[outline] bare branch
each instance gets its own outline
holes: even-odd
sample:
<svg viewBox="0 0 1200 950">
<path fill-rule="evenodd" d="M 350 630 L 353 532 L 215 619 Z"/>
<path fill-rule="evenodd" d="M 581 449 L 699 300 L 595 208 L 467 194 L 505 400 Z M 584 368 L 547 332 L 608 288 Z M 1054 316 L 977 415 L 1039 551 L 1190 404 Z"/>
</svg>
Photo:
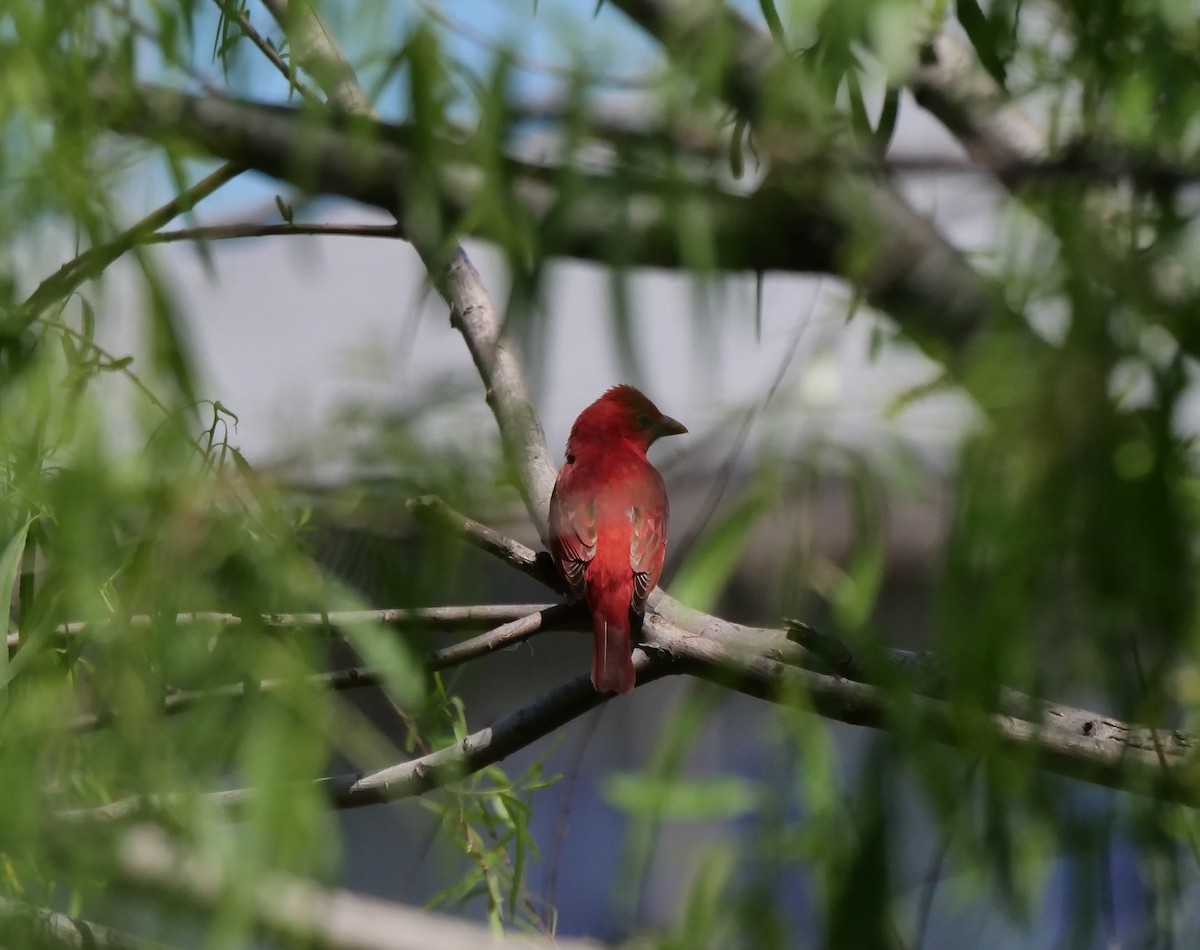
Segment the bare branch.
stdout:
<svg viewBox="0 0 1200 950">
<path fill-rule="evenodd" d="M 340 807 L 354 807 L 418 795 L 474 773 L 529 745 L 612 698 L 609 694 L 598 694 L 592 685 L 588 674 L 584 673 L 488 727 L 475 732 L 456 744 L 363 777 L 334 802 Z M 668 665 L 639 651 L 633 655 L 639 685 L 659 678 L 669 671 Z"/>
<path fill-rule="evenodd" d="M 562 629 L 574 625 L 582 626 L 582 619 L 571 606 L 560 604 L 537 609 L 473 638 L 433 651 L 421 660 L 422 667 L 431 672 L 450 668 L 516 645 L 547 629 Z M 169 693 L 163 701 L 163 715 L 182 713 L 201 703 L 235 700 L 285 690 L 295 685 L 295 679 L 275 678 L 248 683 L 234 683 L 202 690 L 180 690 Z M 385 682 L 383 672 L 369 667 L 355 667 L 308 675 L 302 679 L 311 686 L 336 692 L 378 686 Z M 113 721 L 110 713 L 92 712 L 79 715 L 68 724 L 67 730 L 75 734 L 85 734 L 107 727 Z"/>
<path fill-rule="evenodd" d="M 527 402 L 507 396 L 526 392 L 523 367 L 502 338 L 497 310 L 479 276 L 462 248 L 456 246 L 447 259 L 438 249 L 409 234 L 435 285 L 450 307 L 451 323 L 463 334 L 486 389 L 488 402 L 497 420 L 505 453 L 519 473 L 518 483 L 529 514 L 541 537 L 545 538 L 547 509 L 554 471 L 537 416 Z M 292 4 L 287 0 L 263 0 L 277 21 L 288 30 L 298 62 L 315 78 L 337 108 L 351 115 L 378 118 L 333 36 L 319 15 L 307 2 Z M 402 210 L 395 205 L 403 174 L 391 178 L 389 201 L 381 206 L 392 208 L 399 223 L 404 220 Z"/>
<path fill-rule="evenodd" d="M 268 875 L 257 880 L 253 896 L 247 897 L 248 909 L 257 928 L 265 934 L 320 950 L 483 950 L 552 950 L 583 950 L 598 946 L 588 941 L 569 939 L 552 940 L 516 932 L 496 937 L 484 926 L 341 890 L 326 889 L 298 879 Z M 127 831 L 120 842 L 114 873 L 119 883 L 140 892 L 176 900 L 206 911 L 218 908 L 231 885 L 220 866 L 178 849 L 161 830 L 144 826 Z"/>
<path fill-rule="evenodd" d="M 545 604 L 500 604 L 310 613 L 274 614 L 257 618 L 257 622 L 265 626 L 278 628 L 323 627 L 335 631 L 340 627 L 358 623 L 381 623 L 401 629 L 411 628 L 453 632 L 483 628 L 520 619 L 549 607 Z M 235 614 L 219 612 L 179 613 L 173 620 L 141 614 L 125 618 L 122 623 L 135 627 L 169 623 L 179 626 L 199 625 L 235 628 L 244 625 L 244 618 Z M 71 622 L 58 627 L 55 633 L 60 637 L 76 636 L 98 625 L 93 622 Z M 10 656 L 23 642 L 21 633 L 15 632 L 6 637 Z"/>
<path fill-rule="evenodd" d="M 44 280 L 26 300 L 21 308 L 23 326 L 33 321 L 48 307 L 63 300 L 86 281 L 96 278 L 110 265 L 130 249 L 144 241 L 146 237 L 178 216 L 190 210 L 200 201 L 242 173 L 246 168 L 230 161 L 129 228 L 110 242 L 90 249 L 64 265 L 52 275 Z"/>
<path fill-rule="evenodd" d="M 915 715 L 920 722 L 921 734 L 952 747 L 978 752 L 979 730 L 984 728 L 993 744 L 983 754 L 1000 753 L 1034 761 L 1039 768 L 1079 780 L 1200 807 L 1200 785 L 1186 780 L 1179 768 L 1192 760 L 1200 746 L 1195 736 L 1178 731 L 1168 733 L 1137 727 L 1093 712 L 1057 704 L 1035 703 L 1025 697 L 1027 712 L 1042 714 L 1038 722 L 1007 714 L 967 708 L 930 697 L 908 693 L 892 694 L 877 686 L 793 666 L 682 631 L 652 613 L 647 615 L 644 634 L 646 646 L 671 655 L 677 671 L 690 673 L 756 697 L 774 701 L 811 703 L 813 711 L 825 717 L 857 725 L 886 729 Z M 1156 731 L 1162 742 L 1162 762 L 1154 745 Z"/>
<path fill-rule="evenodd" d="M 276 47 L 263 36 L 252 24 L 247 13 L 236 4 L 227 0 L 213 0 L 224 16 L 233 20 L 247 38 L 284 77 L 293 89 L 310 102 L 319 102 L 319 98 L 295 73 Z"/>
<path fill-rule="evenodd" d="M 560 593 L 565 591 L 560 578 L 549 559 L 514 539 L 506 537 L 493 529 L 458 512 L 436 496 L 428 495 L 410 499 L 407 503 L 407 509 L 417 520 L 430 524 L 461 538 L 481 550 L 494 556 Z"/>
<path fill-rule="evenodd" d="M 943 29 L 930 42 L 921 66 L 913 76 L 910 85 L 916 101 L 936 116 L 961 143 L 972 159 L 991 169 L 1002 182 L 1013 183 L 1010 174 L 1014 168 L 1046 157 L 1048 146 L 1045 134 L 1032 119 L 1013 103 L 991 76 L 980 66 L 962 42 Z"/>
<path fill-rule="evenodd" d="M 280 236 L 306 235 L 315 236 L 343 236 L 394 239 L 401 236 L 397 225 L 280 224 L 270 225 L 246 223 L 207 226 L 159 232 L 147 237 L 142 243 L 155 244 L 189 241 L 204 242 L 208 241 Z"/>
<path fill-rule="evenodd" d="M 585 673 L 554 689 L 488 727 L 472 733 L 458 743 L 402 763 L 363 776 L 347 775 L 324 778 L 317 783 L 330 797 L 335 807 L 346 809 L 374 805 L 418 795 L 459 780 L 506 758 L 612 698 L 596 692 Z M 170 803 L 170 799 L 136 797 L 123 799 L 102 806 L 59 812 L 61 818 L 76 820 L 117 820 L 143 813 L 152 813 Z M 639 684 L 655 680 L 669 671 L 669 663 L 649 656 L 643 651 L 636 651 L 633 657 Z M 251 787 L 211 793 L 208 797 L 223 808 L 239 808 L 263 790 Z"/>
<path fill-rule="evenodd" d="M 579 612 L 569 605 L 558 604 L 510 622 L 478 636 L 438 650 L 423 660 L 426 669 L 435 670 L 449 668 L 518 644 L 545 630 L 563 629 L 574 624 L 581 629 L 591 629 Z"/>
<path fill-rule="evenodd" d="M 452 260 L 444 278 L 445 292 L 452 301 L 451 323 L 462 334 L 485 386 L 487 401 L 497 421 L 506 455 L 512 463 L 520 490 L 532 522 L 544 542 L 548 536 L 547 514 L 556 471 L 547 447 L 543 428 L 530 402 L 522 397 L 529 392 L 520 361 L 504 340 L 498 315 L 488 299 L 479 274 L 460 247 Z"/>
<path fill-rule="evenodd" d="M 1160 733 L 1156 749 L 1154 733 L 1087 710 L 1023 699 L 1029 718 L 954 704 L 936 698 L 860 682 L 774 660 L 761 654 L 681 629 L 650 611 L 643 627 L 643 647 L 633 651 L 639 687 L 669 674 L 691 674 L 757 698 L 809 709 L 827 719 L 878 729 L 917 722 L 921 735 L 971 754 L 1013 756 L 1055 774 L 1191 806 L 1200 806 L 1200 785 L 1189 780 L 1187 767 L 1200 747 L 1195 736 L 1180 732 Z M 358 808 L 418 795 L 471 775 L 533 743 L 613 697 L 596 693 L 587 674 L 582 674 L 489 727 L 474 732 L 456 744 L 361 777 L 347 774 L 317 781 L 337 808 Z M 64 819 L 115 820 L 158 809 L 170 801 L 134 798 L 60 814 Z M 254 787 L 211 793 L 208 797 L 221 807 L 235 809 L 263 791 Z M 980 735 L 989 737 L 981 749 Z"/>
<path fill-rule="evenodd" d="M 770 181 L 748 195 L 736 195 L 702 181 L 688 185 L 689 199 L 705 206 L 718 262 L 722 268 L 839 274 L 862 287 L 870 300 L 925 342 L 935 339 L 955 350 L 966 344 L 982 317 L 996 306 L 990 290 L 945 241 L 886 185 L 832 162 L 833 171 L 813 173 L 828 180 L 829 188 L 809 188 L 801 199 L 786 181 Z M 128 96 L 96 86 L 92 92 L 100 117 L 114 130 L 147 138 L 177 140 L 311 190 L 341 195 L 393 211 L 448 299 L 464 279 L 474 284 L 475 274 L 454 254 L 447 256 L 408 227 L 412 159 L 404 145 L 405 129 L 379 124 L 368 137 L 333 125 L 320 125 L 293 109 L 190 95 L 141 84 Z M 688 261 L 673 213 L 680 196 L 655 179 L 618 192 L 609 177 L 592 174 L 589 187 L 574 191 L 569 202 L 562 201 L 557 182 L 541 168 L 512 161 L 510 198 L 537 224 L 556 214 L 551 253 L 596 260 L 611 259 L 613 234 L 621 234 L 623 258 L 630 265 L 685 267 Z M 506 233 L 493 218 L 469 219 L 468 212 L 489 182 L 480 169 L 450 162 L 437 167 L 442 220 L 452 223 L 470 220 L 473 234 L 502 241 Z M 476 360 L 494 356 L 496 384 L 517 370 L 510 363 L 499 371 L 503 354 L 494 347 L 479 349 Z M 472 300 L 456 310 L 465 320 L 477 304 Z M 863 255 L 849 253 L 852 247 L 867 249 Z"/>
<path fill-rule="evenodd" d="M 681 606 L 658 590 L 644 619 L 643 644 L 658 656 L 647 665 L 637 662 L 640 684 L 644 670 L 649 680 L 670 672 L 687 672 L 770 701 L 811 703 L 813 710 L 826 718 L 882 729 L 891 728 L 897 710 L 916 711 L 938 742 L 975 752 L 981 726 L 991 735 L 1001 753 L 1025 756 L 1033 750 L 1040 767 L 1059 774 L 1115 788 L 1155 795 L 1167 800 L 1200 806 L 1200 789 L 1181 776 L 1180 768 L 1200 750 L 1200 742 L 1192 734 L 1139 727 L 1084 709 L 1041 701 L 1009 689 L 1000 691 L 999 711 L 962 709 L 936 697 L 944 690 L 944 675 L 933 658 L 904 651 L 887 651 L 894 668 L 913 674 L 912 689 L 888 692 L 880 686 L 825 672 L 831 664 L 853 670 L 854 662 L 842 646 L 822 636 L 815 652 L 789 641 L 786 631 L 744 627 Z M 497 541 L 489 528 L 487 539 L 475 541 L 533 577 L 544 579 L 532 551 L 512 541 Z M 447 509 L 441 523 L 471 536 L 478 524 Z M 680 615 L 687 623 L 681 626 L 668 615 Z M 812 644 L 812 635 L 802 631 L 799 638 Z"/>
</svg>

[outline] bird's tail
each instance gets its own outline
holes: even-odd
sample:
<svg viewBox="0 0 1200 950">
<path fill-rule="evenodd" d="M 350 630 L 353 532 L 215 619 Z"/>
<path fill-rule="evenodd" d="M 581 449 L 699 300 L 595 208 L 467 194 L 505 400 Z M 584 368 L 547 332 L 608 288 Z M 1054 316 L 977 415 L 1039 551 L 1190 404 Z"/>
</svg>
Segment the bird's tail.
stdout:
<svg viewBox="0 0 1200 950">
<path fill-rule="evenodd" d="M 625 694 L 634 690 L 636 676 L 631 654 L 631 647 L 629 597 L 605 598 L 593 606 L 594 652 L 591 676 L 592 683 L 598 692 Z"/>
</svg>

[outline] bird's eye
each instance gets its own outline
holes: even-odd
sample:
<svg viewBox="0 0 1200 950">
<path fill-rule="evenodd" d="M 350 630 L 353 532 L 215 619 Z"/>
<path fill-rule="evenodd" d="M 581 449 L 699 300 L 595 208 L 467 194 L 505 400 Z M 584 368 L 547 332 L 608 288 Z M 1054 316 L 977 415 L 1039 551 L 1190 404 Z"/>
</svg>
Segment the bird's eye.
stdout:
<svg viewBox="0 0 1200 950">
<path fill-rule="evenodd" d="M 637 427 L 642 430 L 648 430 L 652 428 L 654 421 L 648 413 L 639 413 L 635 420 Z"/>
</svg>

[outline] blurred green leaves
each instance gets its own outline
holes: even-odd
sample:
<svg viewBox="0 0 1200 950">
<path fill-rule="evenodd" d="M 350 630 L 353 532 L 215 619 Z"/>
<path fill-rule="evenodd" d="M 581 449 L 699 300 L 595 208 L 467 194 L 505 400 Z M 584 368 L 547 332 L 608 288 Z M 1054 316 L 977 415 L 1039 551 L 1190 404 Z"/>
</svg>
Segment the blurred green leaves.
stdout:
<svg viewBox="0 0 1200 950">
<path fill-rule="evenodd" d="M 608 803 L 634 817 L 653 818 L 666 822 L 727 820 L 741 817 L 754 810 L 760 796 L 751 781 L 730 775 L 701 778 L 687 778 L 675 775 L 655 777 L 631 773 L 611 773 L 602 781 L 601 792 Z"/>
<path fill-rule="evenodd" d="M 693 608 L 713 609 L 744 575 L 782 577 L 783 601 L 815 607 L 835 635 L 872 659 L 899 628 L 938 655 L 941 696 L 963 713 L 952 725 L 985 761 L 997 743 L 982 717 L 1008 686 L 1042 697 L 1070 694 L 1165 731 L 1196 722 L 1198 486 L 1193 387 L 1196 373 L 1194 198 L 1167 176 L 1114 176 L 1090 157 L 1114 152 L 1194 168 L 1198 30 L 1180 3 L 762 2 L 759 44 L 744 52 L 745 22 L 714 4 L 666 35 L 663 74 L 635 93 L 652 123 L 605 111 L 586 63 L 560 72 L 562 96 L 549 104 L 530 100 L 520 50 L 501 43 L 471 63 L 432 20 L 378 30 L 350 55 L 375 73 L 411 165 L 397 188 L 406 230 L 434 268 L 465 232 L 489 236 L 512 277 L 506 319 L 537 377 L 549 349 L 543 292 L 548 263 L 567 246 L 609 266 L 615 341 L 626 371 L 648 375 L 631 266 L 639 253 L 677 262 L 696 287 L 695 351 L 721 346 L 711 310 L 726 266 L 751 267 L 759 250 L 785 248 L 788 266 L 837 270 L 870 299 L 877 277 L 945 269 L 946 257 L 904 257 L 882 276 L 867 269 L 894 193 L 857 187 L 887 179 L 886 158 L 911 102 L 901 91 L 951 11 L 985 76 L 990 78 L 1045 120 L 1050 157 L 1067 157 L 1061 175 L 1002 182 L 1025 218 L 990 218 L 974 263 L 1013 311 L 974 314 L 970 341 L 931 346 L 930 380 L 895 399 L 893 420 L 936 393 L 970 394 L 972 426 L 916 479 L 915 492 L 950 487 L 944 538 L 916 539 L 935 551 L 899 621 L 887 596 L 897 563 L 889 446 L 829 454 L 785 413 L 733 497 L 682 564 L 671 589 Z M 378 671 L 406 754 L 460 741 L 469 731 L 463 703 L 381 624 L 285 632 L 261 619 L 276 612 L 354 610 L 364 602 L 316 567 L 289 507 L 229 441 L 234 411 L 203 396 L 194 356 L 169 284 L 116 214 L 147 153 L 103 134 L 88 92 L 101 79 L 119 92 L 136 79 L 203 90 L 216 64 L 231 93 L 293 99 L 296 64 L 267 88 L 234 16 L 258 7 L 9 2 L 0 13 L 0 242 L 7 254 L 0 287 L 0 591 L 18 596 L 19 649 L 0 657 L 0 846 L 5 894 L 68 887 L 102 901 L 92 870 L 49 847 L 61 809 L 156 796 L 156 816 L 217 853 L 241 874 L 211 940 L 237 946 L 249 926 L 238 892 L 272 866 L 329 876 L 340 850 L 317 779 L 336 758 L 362 768 L 398 755 L 387 735 L 309 677 L 339 650 Z M 635 829 L 625 876 L 637 889 L 663 822 L 721 821 L 756 826 L 750 849 L 715 848 L 675 933 L 680 946 L 788 945 L 788 926 L 771 885 L 804 874 L 828 946 L 888 944 L 914 790 L 937 840 L 981 890 L 995 888 L 1018 923 L 1035 915 L 1052 853 L 1095 871 L 1116 839 L 1131 846 L 1159 900 L 1174 900 L 1196 847 L 1192 824 L 1150 799 L 1089 810 L 1074 786 L 1047 781 L 1031 758 L 986 763 L 979 780 L 921 731 L 907 672 L 866 664 L 888 695 L 891 733 L 854 762 L 836 733 L 808 715 L 803 695 L 764 716 L 771 762 L 750 778 L 724 763 L 698 778 L 687 767 L 711 717 L 712 693 L 687 694 L 645 774 L 612 774 L 600 787 Z M 493 927 L 546 925 L 527 880 L 536 855 L 531 801 L 546 782 L 536 764 L 514 780 L 493 767 L 425 800 L 463 870 L 434 902 L 482 907 Z M 499 456 L 440 413 L 474 391 L 453 383 L 408 417 L 345 416 L 356 466 L 415 489 L 494 506 Z M 79 282 L 24 307 L 39 271 L 23 267 L 45 237 L 54 248 L 114 247 L 91 275 L 121 258 L 137 291 L 139 347 L 130 353 L 101 348 L 111 300 Z M 473 589 L 443 550 L 410 538 L 407 556 L 387 563 L 390 607 Z M 815 216 L 758 215 L 735 245 L 720 235 L 727 191 L 763 189 L 771 208 L 817 207 Z M 815 485 L 837 481 L 842 537 L 829 557 L 812 553 Z M 168 717 L 166 697 L 239 685 L 245 694 Z M 190 172 L 169 140 L 150 153 L 163 181 L 184 192 Z M 232 824 L 208 792 L 241 784 L 258 789 Z M 234 611 L 239 627 L 176 622 L 181 612 Z M 381 128 L 336 117 L 364 157 Z M 761 584 L 738 607 L 777 625 Z M 934 281 L 943 296 L 922 301 L 922 315 L 955 303 L 958 288 Z M 84 740 L 71 734 L 76 717 L 95 712 L 105 725 Z M 900 350 L 901 331 L 873 334 L 877 351 Z M 1069 908 L 1082 919 L 1097 912 L 1089 895 Z M 919 217 L 897 245 L 927 237 Z M 132 412 L 113 411 L 112 391 L 133 399 Z M 329 118 L 311 101 L 304 122 Z"/>
<path fill-rule="evenodd" d="M 685 563 L 670 586 L 677 599 L 700 610 L 710 610 L 719 598 L 728 579 L 741 560 L 745 549 L 774 496 L 768 488 L 756 486 L 752 488 L 727 511 L 716 525 L 706 533 L 704 539 L 693 546 Z"/>
</svg>

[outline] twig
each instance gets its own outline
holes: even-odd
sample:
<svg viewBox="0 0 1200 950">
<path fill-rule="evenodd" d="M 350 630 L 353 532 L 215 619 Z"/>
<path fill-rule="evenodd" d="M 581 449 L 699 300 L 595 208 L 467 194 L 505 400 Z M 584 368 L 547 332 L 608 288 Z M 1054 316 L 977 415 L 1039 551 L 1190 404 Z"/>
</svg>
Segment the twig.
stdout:
<svg viewBox="0 0 1200 950">
<path fill-rule="evenodd" d="M 501 760 L 550 733 L 613 697 L 596 693 L 588 674 L 583 674 L 540 697 L 491 726 L 472 733 L 458 743 L 364 776 L 351 775 L 333 776 L 317 780 L 317 785 L 326 791 L 335 807 L 345 809 L 363 807 L 415 796 L 459 780 Z M 168 806 L 172 797 L 126 798 L 102 806 L 59 812 L 60 818 L 75 820 L 116 820 Z M 669 673 L 672 663 L 665 658 L 652 658 L 643 651 L 635 651 L 634 663 L 640 685 Z M 206 797 L 223 808 L 237 809 L 262 792 L 259 788 L 249 787 L 209 793 Z"/>
<path fill-rule="evenodd" d="M 430 672 L 447 669 L 516 645 L 547 629 L 561 629 L 583 619 L 571 606 L 553 605 L 529 613 L 478 636 L 432 652 L 422 659 L 422 666 Z M 163 715 L 172 715 L 187 711 L 200 703 L 243 699 L 248 695 L 259 695 L 288 689 L 296 684 L 296 678 L 274 678 L 248 683 L 234 683 L 206 689 L 173 691 L 164 698 L 162 709 Z M 336 692 L 382 685 L 385 681 L 383 672 L 369 667 L 353 667 L 309 675 L 301 679 L 310 686 Z M 67 730 L 75 734 L 86 734 L 108 726 L 114 717 L 108 711 L 80 714 L 68 724 Z"/>
<path fill-rule="evenodd" d="M 402 235 L 397 225 L 284 224 L 268 225 L 252 223 L 216 225 L 158 232 L 147 237 L 142 244 L 159 244 L 186 241 L 195 241 L 199 242 L 277 236 L 308 235 L 333 236 L 345 236 L 394 239 Z"/>
<path fill-rule="evenodd" d="M 486 388 L 508 458 L 520 473 L 518 481 L 527 510 L 540 536 L 545 538 L 548 503 L 555 472 L 539 421 L 530 404 L 508 398 L 509 392 L 525 391 L 524 371 L 519 361 L 501 338 L 499 314 L 474 266 L 460 246 L 454 248 L 447 258 L 438 247 L 426 245 L 419 235 L 407 235 L 428 269 L 432 282 L 450 307 L 451 323 L 461 331 Z M 317 80 L 335 107 L 352 115 L 378 118 L 322 17 L 306 2 L 294 6 L 286 0 L 263 0 L 277 21 L 289 31 L 297 60 Z M 403 177 L 393 174 L 389 188 L 393 200 L 382 205 L 395 209 L 396 183 Z M 512 454 L 515 446 L 523 446 L 533 454 Z"/>
<path fill-rule="evenodd" d="M 1191 806 L 1200 806 L 1200 784 L 1189 781 L 1185 770 L 1174 768 L 1164 772 L 1145 732 L 1073 707 L 1044 705 L 1045 720 L 1034 722 L 1009 715 L 970 709 L 919 694 L 890 692 L 880 687 L 792 666 L 678 628 L 650 611 L 643 627 L 644 646 L 632 655 L 640 686 L 669 674 L 689 674 L 773 703 L 801 704 L 825 718 L 877 729 L 889 729 L 895 719 L 919 723 L 923 735 L 950 747 L 978 753 L 979 730 L 986 730 L 992 741 L 988 754 L 1010 755 L 1066 777 Z M 473 733 L 458 743 L 365 776 L 336 776 L 318 780 L 337 808 L 356 808 L 418 795 L 473 774 L 542 738 L 611 698 L 597 693 L 585 673 L 490 726 Z M 169 804 L 171 800 L 131 798 L 96 807 L 58 813 L 64 818 L 116 820 Z M 1190 760 L 1198 747 L 1194 737 L 1175 732 L 1163 753 L 1174 767 Z M 208 794 L 215 805 L 238 809 L 262 790 L 250 787 Z"/>
<path fill-rule="evenodd" d="M 525 545 L 501 534 L 493 529 L 458 512 L 436 496 L 428 495 L 408 500 L 406 508 L 416 519 L 436 526 L 455 535 L 559 592 L 564 590 L 561 580 L 550 561 Z"/>
<path fill-rule="evenodd" d="M 844 643 L 829 635 L 820 632 L 804 621 L 792 618 L 784 618 L 788 639 L 797 643 L 814 656 L 826 662 L 832 672 L 849 679 L 864 679 L 864 673 L 858 666 L 852 654 Z"/>
<path fill-rule="evenodd" d="M 557 907 L 559 871 L 561 866 L 563 846 L 566 838 L 568 823 L 585 756 L 590 748 L 605 710 L 601 709 L 589 718 L 582 736 L 575 743 L 569 766 L 566 770 L 562 787 L 562 799 L 554 829 L 552 844 L 546 864 L 545 889 L 545 901 L 548 906 Z"/>
<path fill-rule="evenodd" d="M 320 103 L 320 99 L 295 72 L 273 44 L 263 37 L 253 25 L 245 11 L 229 0 L 213 0 L 223 15 L 233 20 L 244 34 L 267 59 L 287 80 L 290 86 L 309 102 Z"/>
<path fill-rule="evenodd" d="M 64 322 L 43 316 L 36 319 L 40 325 L 54 329 L 71 337 L 78 343 L 106 361 L 110 365 L 118 365 L 120 361 L 116 355 L 98 344 L 86 334 Z M 166 416 L 171 414 L 170 409 L 160 400 L 143 380 L 126 365 L 121 365 L 120 372 L 143 396 L 152 405 Z"/>
<path fill-rule="evenodd" d="M 910 950 L 922 950 L 927 933 L 937 888 L 942 878 L 943 869 L 951 846 L 954 829 L 953 812 L 943 829 L 938 844 L 921 884 L 921 892 L 918 906 L 916 928 Z M 959 799 L 952 807 L 957 810 L 960 802 L 969 798 L 971 786 L 978 768 L 978 761 L 971 763 L 967 771 Z"/>
<path fill-rule="evenodd" d="M 549 608 L 554 605 L 542 604 L 500 604 L 352 611 L 321 613 L 300 613 L 264 615 L 256 620 L 263 626 L 281 628 L 321 627 L 333 630 L 355 623 L 380 623 L 401 629 L 410 628 L 455 632 L 509 622 Z M 130 616 L 121 622 L 131 627 L 145 627 L 156 624 L 170 624 L 183 627 L 197 625 L 237 628 L 246 622 L 241 616 L 220 612 L 179 613 L 172 619 L 142 614 Z M 77 621 L 58 626 L 55 632 L 58 637 L 73 637 L 111 621 Z M 10 655 L 22 642 L 20 632 L 8 634 L 7 642 Z"/>
<path fill-rule="evenodd" d="M 424 660 L 425 668 L 432 671 L 449 668 L 518 644 L 545 630 L 560 629 L 574 621 L 582 629 L 591 629 L 584 622 L 583 616 L 570 605 L 555 605 L 510 622 L 484 634 L 438 650 Z"/>
<path fill-rule="evenodd" d="M 145 217 L 108 243 L 89 249 L 64 265 L 40 284 L 21 306 L 21 326 L 26 325 L 34 320 L 49 306 L 64 299 L 86 281 L 97 277 L 112 263 L 151 234 L 178 216 L 190 210 L 200 201 L 242 173 L 246 168 L 237 162 L 228 162 L 193 186 Z"/>
<path fill-rule="evenodd" d="M 111 14 L 127 23 L 135 33 L 151 41 L 162 54 L 170 49 L 170 45 L 164 42 L 158 30 L 141 18 L 130 8 L 130 4 L 117 2 L 117 0 L 101 0 L 102 5 L 109 10 Z M 206 74 L 186 63 L 172 63 L 178 66 L 210 94 L 219 95 L 223 90 Z"/>
</svg>

